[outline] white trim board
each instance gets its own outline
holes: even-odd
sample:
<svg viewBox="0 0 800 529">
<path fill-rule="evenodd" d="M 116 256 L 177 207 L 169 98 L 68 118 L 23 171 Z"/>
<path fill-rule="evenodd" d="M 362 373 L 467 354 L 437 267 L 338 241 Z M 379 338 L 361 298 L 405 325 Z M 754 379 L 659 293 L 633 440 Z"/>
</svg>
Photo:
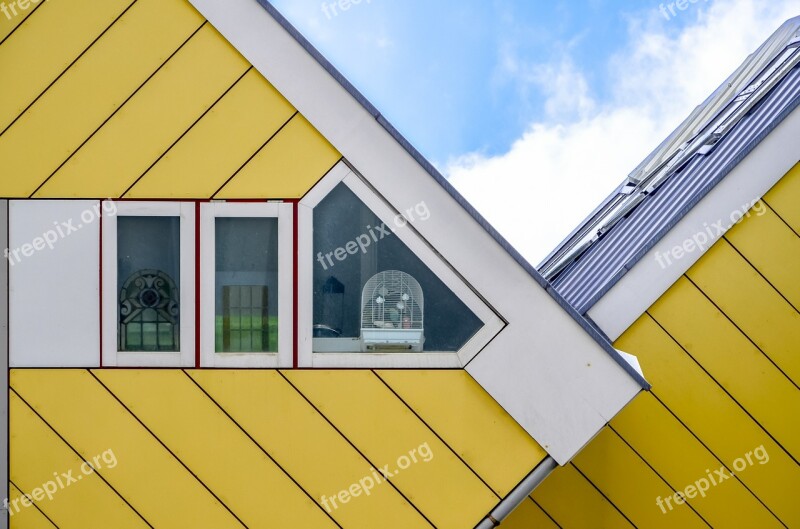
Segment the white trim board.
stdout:
<svg viewBox="0 0 800 529">
<path fill-rule="evenodd" d="M 428 172 L 294 37 L 255 0 L 189 0 L 197 10 L 324 135 L 395 210 L 404 211 L 424 199 L 432 216 L 424 222 L 410 222 L 416 232 L 508 322 L 506 328 L 470 362 L 466 370 L 562 465 L 599 431 L 602 420 L 577 420 L 584 417 L 611 418 L 642 388 L 542 287 Z M 300 207 L 301 222 L 308 209 Z"/>
<path fill-rule="evenodd" d="M 705 251 L 694 251 L 662 268 L 657 259 L 696 235 L 704 232 L 708 234 L 706 227 L 722 220 L 725 228 L 729 225 L 731 214 L 761 198 L 798 162 L 797 139 L 800 135 L 800 107 L 790 114 L 768 135 L 755 148 L 613 286 L 588 312 L 589 317 L 614 341 L 656 301 L 696 262 L 704 255 Z M 713 245 L 721 237 L 714 228 L 706 248 Z"/>
<path fill-rule="evenodd" d="M 104 367 L 195 367 L 195 204 L 191 202 L 118 201 L 114 212 L 103 211 L 103 245 L 102 255 L 103 277 L 103 321 L 102 338 L 103 348 L 102 355 Z M 123 352 L 118 350 L 118 289 L 117 220 L 118 216 L 167 216 L 180 218 L 180 330 L 180 352 Z"/>
</svg>

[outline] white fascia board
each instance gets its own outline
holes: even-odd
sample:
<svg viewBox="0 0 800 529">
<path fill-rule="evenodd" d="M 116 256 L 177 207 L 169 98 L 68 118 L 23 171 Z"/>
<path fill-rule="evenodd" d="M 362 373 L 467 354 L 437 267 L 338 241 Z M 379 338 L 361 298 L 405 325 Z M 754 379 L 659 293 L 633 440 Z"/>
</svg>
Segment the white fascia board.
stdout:
<svg viewBox="0 0 800 529">
<path fill-rule="evenodd" d="M 574 320 L 564 322 L 556 310 L 531 316 L 526 321 L 508 325 L 477 358 L 467 366 L 466 370 L 559 464 L 564 465 L 571 459 L 629 402 L 642 390 L 639 384 L 614 362 Z M 546 303 L 533 298 L 534 305 Z"/>
<path fill-rule="evenodd" d="M 797 139 L 800 135 L 800 107 L 790 114 L 747 156 L 718 184 L 701 200 L 588 311 L 589 316 L 613 342 L 656 301 L 696 262 L 704 255 L 705 251 L 694 250 L 664 267 L 658 262 L 666 263 L 664 255 L 700 234 L 709 235 L 707 228 L 722 220 L 724 229 L 730 227 L 732 214 L 740 212 L 764 196 L 800 160 L 800 153 L 797 147 Z M 712 227 L 706 250 L 722 237 L 716 228 Z"/>
<path fill-rule="evenodd" d="M 467 370 L 560 463 L 564 464 L 642 388 L 544 289 L 425 169 L 324 67 L 255 0 L 189 0 L 197 10 L 318 129 L 394 208 L 402 212 L 424 201 L 432 215 L 426 221 L 411 221 L 414 228 L 509 325 L 468 365 Z"/>
</svg>

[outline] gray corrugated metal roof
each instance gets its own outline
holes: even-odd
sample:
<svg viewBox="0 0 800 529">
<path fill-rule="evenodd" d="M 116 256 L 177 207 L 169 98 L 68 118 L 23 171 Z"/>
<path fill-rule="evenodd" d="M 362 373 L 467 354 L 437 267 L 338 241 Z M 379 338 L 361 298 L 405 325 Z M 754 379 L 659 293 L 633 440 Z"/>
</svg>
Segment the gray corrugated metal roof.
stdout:
<svg viewBox="0 0 800 529">
<path fill-rule="evenodd" d="M 411 144 L 318 50 L 267 0 L 257 0 L 260 5 L 355 99 L 359 102 L 404 149 L 419 163 L 421 167 L 445 189 L 461 207 L 465 209 L 488 234 L 544 289 L 609 355 L 626 372 L 645 390 L 650 390 L 650 385 L 639 372 L 628 363 L 614 348 L 606 336 L 565 300 L 535 268 L 475 209 L 426 158 L 414 148 Z"/>
<path fill-rule="evenodd" d="M 774 87 L 757 104 L 705 154 L 694 154 L 682 168 L 672 174 L 653 192 L 641 192 L 636 207 L 589 246 L 574 252 L 575 259 L 551 278 L 554 288 L 583 315 L 630 269 L 694 206 L 748 154 L 790 113 L 800 104 L 800 66 L 796 66 Z M 729 90 L 731 78 L 719 89 L 630 176 L 642 177 L 645 168 L 652 169 L 675 153 L 678 144 L 672 138 L 695 138 L 711 124 L 715 129 L 714 117 L 724 115 L 727 105 L 782 57 L 785 50 L 797 47 L 797 37 L 800 33 L 800 16 L 789 21 L 733 74 L 740 89 L 734 93 Z M 540 265 L 540 270 L 554 266 L 558 259 L 568 254 L 570 244 L 578 248 L 587 235 L 581 235 L 581 228 L 590 236 L 589 229 L 595 229 L 598 214 L 598 209 Z M 631 191 L 622 192 L 624 184 L 598 208 L 624 197 Z M 710 104 L 716 109 L 714 114 L 707 112 L 705 106 Z M 719 94 L 726 94 L 727 101 L 720 101 Z M 747 72 L 749 77 L 743 82 L 742 72 Z M 706 116 L 704 122 L 698 121 L 698 115 Z"/>
</svg>

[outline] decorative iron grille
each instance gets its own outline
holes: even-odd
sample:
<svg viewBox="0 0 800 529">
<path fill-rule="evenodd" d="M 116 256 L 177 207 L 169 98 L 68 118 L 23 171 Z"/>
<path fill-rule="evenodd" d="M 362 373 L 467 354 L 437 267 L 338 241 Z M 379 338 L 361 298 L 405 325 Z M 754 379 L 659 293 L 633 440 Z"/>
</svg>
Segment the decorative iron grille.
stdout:
<svg viewBox="0 0 800 529">
<path fill-rule="evenodd" d="M 119 301 L 119 351 L 179 351 L 179 307 L 180 303 L 179 290 L 172 278 L 161 270 L 145 269 L 134 273 L 125 281 L 120 291 Z"/>
</svg>

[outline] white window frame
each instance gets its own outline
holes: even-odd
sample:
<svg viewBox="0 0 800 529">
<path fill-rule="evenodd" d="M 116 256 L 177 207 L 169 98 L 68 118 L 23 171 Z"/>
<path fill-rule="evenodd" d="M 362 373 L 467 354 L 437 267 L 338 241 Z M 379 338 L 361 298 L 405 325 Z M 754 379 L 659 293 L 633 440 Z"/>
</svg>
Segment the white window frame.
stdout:
<svg viewBox="0 0 800 529">
<path fill-rule="evenodd" d="M 375 214 L 385 223 L 390 223 L 399 213 L 392 207 L 343 162 L 339 162 L 298 204 L 298 276 L 298 341 L 298 368 L 463 368 L 502 330 L 506 323 L 420 236 L 411 226 L 416 222 L 428 222 L 412 220 L 403 226 L 393 225 L 394 233 L 484 324 L 457 352 L 387 353 L 347 352 L 313 352 L 313 210 L 339 183 L 343 183 Z"/>
<path fill-rule="evenodd" d="M 102 260 L 103 315 L 102 336 L 103 349 L 102 354 L 103 366 L 114 367 L 194 367 L 195 363 L 195 203 L 185 202 L 115 201 L 116 213 L 111 215 L 103 207 Z M 118 311 L 119 303 L 117 259 L 117 220 L 118 216 L 156 216 L 179 217 L 180 221 L 180 339 L 180 350 L 176 352 L 136 352 L 118 351 Z"/>
<path fill-rule="evenodd" d="M 200 224 L 201 244 L 200 248 L 201 292 L 201 367 L 252 368 L 291 368 L 293 364 L 293 262 L 294 253 L 293 207 L 291 203 L 274 202 L 254 203 L 226 202 L 201 203 Z M 278 218 L 278 352 L 217 353 L 215 349 L 215 308 L 216 304 L 215 253 L 215 219 L 221 217 L 252 218 Z"/>
</svg>

